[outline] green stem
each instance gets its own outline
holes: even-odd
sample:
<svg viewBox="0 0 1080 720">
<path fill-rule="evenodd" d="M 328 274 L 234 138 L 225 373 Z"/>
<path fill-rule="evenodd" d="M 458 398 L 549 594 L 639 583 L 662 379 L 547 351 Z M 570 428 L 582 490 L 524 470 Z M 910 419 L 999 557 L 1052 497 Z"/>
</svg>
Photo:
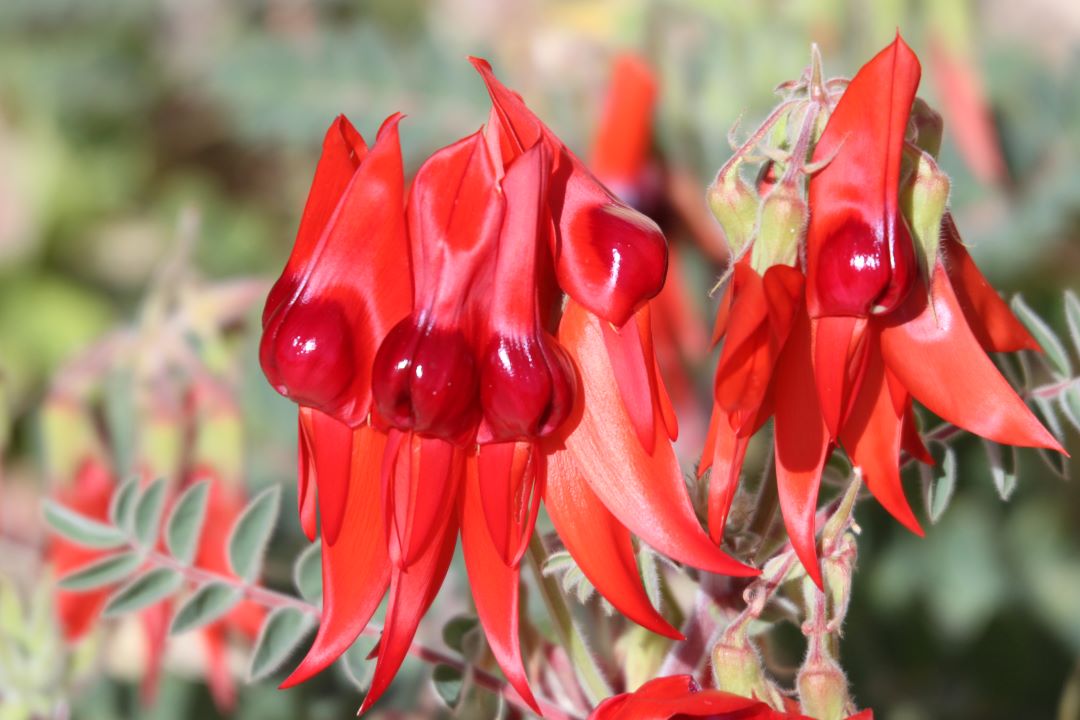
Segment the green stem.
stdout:
<svg viewBox="0 0 1080 720">
<path fill-rule="evenodd" d="M 548 554 L 538 533 L 533 533 L 528 546 L 527 557 L 537 580 L 543 601 L 554 626 L 559 642 L 566 650 L 576 671 L 579 682 L 589 702 L 595 706 L 602 700 L 612 695 L 613 691 L 597 665 L 595 659 L 587 647 L 579 627 L 575 621 L 557 580 L 544 574 L 543 569 Z"/>
</svg>

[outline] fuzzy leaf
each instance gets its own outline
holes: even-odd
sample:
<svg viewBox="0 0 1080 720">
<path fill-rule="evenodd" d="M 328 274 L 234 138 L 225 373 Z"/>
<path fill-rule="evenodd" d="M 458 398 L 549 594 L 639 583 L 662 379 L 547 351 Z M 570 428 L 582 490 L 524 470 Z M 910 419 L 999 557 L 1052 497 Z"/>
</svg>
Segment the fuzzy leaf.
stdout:
<svg viewBox="0 0 1080 720">
<path fill-rule="evenodd" d="M 67 574 L 58 580 L 58 586 L 66 590 L 79 591 L 95 589 L 115 583 L 127 577 L 140 566 L 142 559 L 139 553 L 132 551 L 123 551 L 103 558 Z"/>
<path fill-rule="evenodd" d="M 955 489 L 957 470 L 957 463 L 954 450 L 950 447 L 945 447 L 943 458 L 938 462 L 937 469 L 920 466 L 921 471 L 928 471 L 932 475 L 928 490 L 928 500 L 927 507 L 929 516 L 932 523 L 937 523 L 944 513 L 952 499 Z"/>
<path fill-rule="evenodd" d="M 366 635 L 361 635 L 354 642 L 342 655 L 341 660 L 339 664 L 347 680 L 361 692 L 366 692 L 370 685 L 375 663 L 368 658 L 377 641 L 376 636 Z"/>
<path fill-rule="evenodd" d="M 293 567 L 293 581 L 302 598 L 310 603 L 316 603 L 321 599 L 323 590 L 322 586 L 321 541 L 317 541 L 305 549 L 296 560 Z"/>
<path fill-rule="evenodd" d="M 1055 374 L 1062 378 L 1071 377 L 1072 370 L 1069 358 L 1060 339 L 1045 321 L 1040 317 L 1025 303 L 1020 295 L 1016 295 L 1010 304 L 1014 312 L 1036 339 L 1045 352 L 1045 357 Z"/>
<path fill-rule="evenodd" d="M 266 546 L 270 538 L 277 518 L 280 501 L 280 487 L 274 486 L 262 492 L 251 501 L 234 525 L 229 540 L 229 560 L 233 570 L 238 576 L 247 582 L 253 582 L 259 575 Z"/>
<path fill-rule="evenodd" d="M 1017 485 L 1017 449 L 1011 446 L 1003 447 L 995 443 L 984 441 L 986 451 L 993 481 L 999 495 L 1003 501 L 1008 501 L 1015 490 Z"/>
<path fill-rule="evenodd" d="M 142 574 L 112 594 L 103 611 L 103 615 L 111 617 L 135 612 L 155 604 L 171 595 L 179 589 L 183 581 L 182 575 L 176 571 L 169 568 L 159 567 Z"/>
<path fill-rule="evenodd" d="M 443 626 L 442 633 L 443 640 L 446 645 L 459 653 L 464 655 L 464 644 L 466 635 L 475 629 L 478 625 L 478 618 L 471 615 L 459 615 L 452 618 Z"/>
<path fill-rule="evenodd" d="M 298 609 L 291 607 L 281 607 L 276 609 L 266 617 L 255 644 L 248 672 L 249 680 L 253 682 L 261 679 L 272 673 L 288 659 L 296 647 L 313 626 L 312 620 Z"/>
<path fill-rule="evenodd" d="M 1067 323 L 1074 349 L 1080 355 L 1080 298 L 1071 290 L 1065 291 L 1065 311 Z"/>
<path fill-rule="evenodd" d="M 115 492 L 110 502 L 109 515 L 110 520 L 114 525 L 128 533 L 132 532 L 134 509 L 135 503 L 138 496 L 139 482 L 138 477 L 132 477 L 123 483 Z"/>
<path fill-rule="evenodd" d="M 119 547 L 127 544 L 127 540 L 123 532 L 117 528 L 87 517 L 54 501 L 46 500 L 44 504 L 44 518 L 49 527 L 57 534 L 81 546 L 98 549 L 107 549 Z"/>
<path fill-rule="evenodd" d="M 243 594 L 240 589 L 227 583 L 214 581 L 201 586 L 185 600 L 174 616 L 170 628 L 170 633 L 177 634 L 208 625 L 228 613 L 242 598 Z"/>
<path fill-rule="evenodd" d="M 164 507 L 166 486 L 164 478 L 158 478 L 148 485 L 139 496 L 135 505 L 133 531 L 136 539 L 142 547 L 152 548 L 156 544 L 159 534 L 162 512 Z"/>
<path fill-rule="evenodd" d="M 209 489 L 209 480 L 203 480 L 188 487 L 174 505 L 167 520 L 165 538 L 170 553 L 180 562 L 186 565 L 191 563 L 197 550 L 199 538 L 205 518 Z"/>
<path fill-rule="evenodd" d="M 435 689 L 439 696 L 449 708 L 454 709 L 460 700 L 464 681 L 464 676 L 460 669 L 446 664 L 439 664 L 434 667 L 432 674 L 432 681 Z"/>
<path fill-rule="evenodd" d="M 1074 427 L 1076 430 L 1080 431 L 1080 388 L 1075 384 L 1071 386 L 1060 395 L 1059 400 L 1062 412 Z"/>
</svg>

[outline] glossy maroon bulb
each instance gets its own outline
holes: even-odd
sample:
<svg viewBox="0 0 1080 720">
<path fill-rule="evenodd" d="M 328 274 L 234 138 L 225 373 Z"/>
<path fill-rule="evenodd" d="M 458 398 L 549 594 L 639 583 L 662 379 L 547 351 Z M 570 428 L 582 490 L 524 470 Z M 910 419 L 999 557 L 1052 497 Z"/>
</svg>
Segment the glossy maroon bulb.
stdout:
<svg viewBox="0 0 1080 720">
<path fill-rule="evenodd" d="M 267 327 L 260 342 L 260 362 L 264 372 L 274 388 L 280 393 L 301 405 L 327 410 L 333 408 L 350 388 L 356 370 L 349 323 L 339 305 L 332 301 L 290 304 L 267 318 Z"/>
<path fill-rule="evenodd" d="M 890 312 L 904 300 L 913 287 L 916 273 L 916 260 L 911 238 L 903 221 L 896 223 L 896 236 L 890 243 L 880 228 L 876 230 L 854 215 L 849 221 L 842 224 L 825 240 L 818 256 L 816 281 L 821 313 L 827 315 L 865 316 Z"/>
<path fill-rule="evenodd" d="M 465 441 L 475 428 L 479 418 L 477 364 L 461 331 L 422 324 L 414 315 L 402 321 L 391 330 L 380 347 L 374 361 L 372 387 L 375 406 L 383 421 L 393 427 L 457 442 Z"/>
<path fill-rule="evenodd" d="M 533 439 L 548 435 L 561 426 L 571 412 L 576 384 L 572 365 L 564 349 L 545 333 L 539 336 L 495 336 L 481 362 L 481 403 L 491 442 Z"/>
</svg>

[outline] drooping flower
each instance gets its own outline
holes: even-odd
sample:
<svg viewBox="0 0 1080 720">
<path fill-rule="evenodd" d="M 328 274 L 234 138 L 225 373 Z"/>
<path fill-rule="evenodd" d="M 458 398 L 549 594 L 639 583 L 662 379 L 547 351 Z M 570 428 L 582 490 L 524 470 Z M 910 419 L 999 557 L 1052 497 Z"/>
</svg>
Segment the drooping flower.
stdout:
<svg viewBox="0 0 1080 720">
<path fill-rule="evenodd" d="M 617 695 L 601 703 L 590 716 L 590 720 L 677 720 L 685 718 L 708 718 L 712 720 L 810 720 L 797 712 L 797 707 L 785 712 L 775 710 L 762 701 L 711 689 L 703 689 L 689 674 L 657 678 L 646 683 L 634 692 Z M 852 716 L 847 720 L 873 720 L 873 712 L 866 710 Z"/>
<path fill-rule="evenodd" d="M 324 603 L 320 630 L 308 655 L 285 684 L 299 683 L 333 662 L 360 634 L 385 595 L 388 603 L 375 672 L 362 710 L 377 700 L 395 674 L 446 573 L 459 531 L 477 610 L 495 657 L 519 695 L 533 706 L 517 636 L 519 568 L 543 499 L 562 539 L 594 586 L 629 617 L 661 634 L 679 635 L 648 602 L 635 563 L 630 532 L 678 560 L 722 574 L 754 573 L 720 552 L 699 528 L 671 444 L 676 424 L 654 358 L 648 301 L 660 291 L 666 266 L 666 241 L 656 224 L 616 199 L 527 107 L 495 78 L 488 63 L 473 59 L 491 94 L 492 112 L 484 129 L 436 152 L 419 168 L 405 200 L 396 115 L 385 123 L 371 150 L 343 117 L 330 128 L 291 259 L 267 300 L 260 360 L 271 384 L 300 405 L 300 515 L 306 531 L 313 537 L 319 508 L 323 549 Z"/>
<path fill-rule="evenodd" d="M 883 506 L 914 532 L 922 533 L 900 484 L 900 452 L 931 462 L 916 429 L 911 403 L 916 400 L 944 420 L 998 443 L 1062 450 L 997 370 L 986 352 L 1039 348 L 972 263 L 945 208 L 948 187 L 931 154 L 904 136 L 919 125 L 915 94 L 921 72 L 916 56 L 899 37 L 858 72 L 835 104 L 826 88 L 811 89 L 804 128 L 811 138 L 817 113 L 831 113 L 811 157 L 804 244 L 798 212 L 777 226 L 788 230 L 777 234 L 767 223 L 772 198 L 782 197 L 794 208 L 800 196 L 792 170 L 769 178 L 752 247 L 737 264 L 718 319 L 716 337 L 726 337 L 717 373 L 714 412 L 702 468 L 711 465 L 710 530 L 715 540 L 721 537 L 748 440 L 770 416 L 775 416 L 775 456 L 781 508 L 793 545 L 813 578 L 821 584 L 814 539 L 817 495 L 824 463 L 835 448 L 842 447 Z"/>
</svg>

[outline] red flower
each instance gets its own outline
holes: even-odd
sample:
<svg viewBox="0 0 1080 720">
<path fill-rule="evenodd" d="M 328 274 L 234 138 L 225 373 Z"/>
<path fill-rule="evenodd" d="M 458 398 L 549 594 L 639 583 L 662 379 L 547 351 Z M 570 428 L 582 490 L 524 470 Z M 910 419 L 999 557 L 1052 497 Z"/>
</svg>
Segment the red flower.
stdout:
<svg viewBox="0 0 1080 720">
<path fill-rule="evenodd" d="M 718 370 L 710 441 L 701 466 L 714 468 L 710 490 L 710 529 L 715 540 L 720 537 L 749 437 L 775 414 L 776 469 L 782 510 L 794 547 L 813 578 L 821 585 L 814 541 L 817 492 L 824 464 L 834 447 L 841 446 L 860 469 L 871 492 L 902 524 L 922 534 L 900 484 L 899 463 L 901 449 L 924 461 L 931 461 L 913 425 L 912 398 L 945 420 L 998 443 L 1062 450 L 992 364 L 986 353 L 1039 347 L 973 265 L 948 214 L 943 221 L 944 238 L 920 267 L 919 254 L 899 202 L 902 154 L 921 68 L 914 54 L 900 37 L 859 71 L 838 101 L 812 157 L 825 166 L 809 180 L 809 221 L 805 249 L 805 287 L 796 256 L 760 272 L 746 255 L 737 266 L 718 321 L 717 336 L 727 335 Z"/>
<path fill-rule="evenodd" d="M 386 594 L 389 605 L 366 709 L 379 698 L 396 672 L 447 570 L 459 529 L 478 613 L 499 664 L 520 695 L 532 705 L 517 636 L 519 569 L 542 498 L 568 548 L 597 588 L 631 618 L 663 634 L 678 636 L 648 602 L 637 572 L 629 531 L 677 559 L 716 572 L 753 573 L 712 546 L 696 522 L 671 445 L 676 423 L 653 357 L 648 301 L 663 285 L 667 246 L 656 224 L 615 199 L 515 94 L 500 84 L 485 61 L 472 60 L 487 85 L 494 105 L 486 128 L 435 153 L 418 169 L 406 204 L 396 116 L 386 122 L 371 150 L 343 117 L 330 128 L 292 257 L 267 300 L 261 353 L 263 367 L 272 384 L 300 405 L 300 513 L 307 533 L 315 535 L 315 501 L 323 523 L 324 616 L 313 647 L 285 685 L 301 682 L 334 661 L 361 632 Z"/>
<path fill-rule="evenodd" d="M 793 710 L 789 712 L 776 711 L 764 702 L 712 689 L 702 689 L 690 675 L 679 675 L 659 678 L 649 681 L 632 693 L 624 693 L 608 699 L 599 705 L 590 716 L 590 720 L 681 720 L 691 718 L 706 718 L 710 720 L 809 720 Z M 868 710 L 852 716 L 847 720 L 873 720 L 873 713 Z"/>
</svg>

